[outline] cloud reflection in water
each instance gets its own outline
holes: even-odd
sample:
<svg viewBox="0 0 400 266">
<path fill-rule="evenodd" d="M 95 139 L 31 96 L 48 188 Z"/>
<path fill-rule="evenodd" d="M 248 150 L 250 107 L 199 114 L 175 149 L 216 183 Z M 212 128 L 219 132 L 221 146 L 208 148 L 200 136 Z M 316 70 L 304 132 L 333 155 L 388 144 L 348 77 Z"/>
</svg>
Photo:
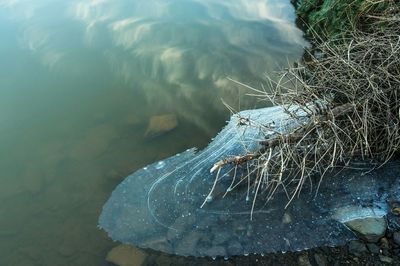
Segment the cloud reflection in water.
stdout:
<svg viewBox="0 0 400 266">
<path fill-rule="evenodd" d="M 84 72 L 88 69 L 82 69 L 82 59 L 70 47 L 74 46 L 94 50 L 109 63 L 115 75 L 143 94 L 147 103 L 156 109 L 175 112 L 188 119 L 195 120 L 197 124 L 207 131 L 207 118 L 196 113 L 205 113 L 204 109 L 222 110 L 221 98 L 234 105 L 239 95 L 234 85 L 226 80 L 227 76 L 258 87 L 265 74 L 286 65 L 288 60 L 299 58 L 305 45 L 301 31 L 295 27 L 293 8 L 289 1 L 267 0 L 196 0 L 186 1 L 178 0 L 116 1 L 102 0 L 58 2 L 46 8 L 39 8 L 51 2 L 45 0 L 38 4 L 21 5 L 18 1 L 3 1 L 0 4 L 20 14 L 26 14 L 22 27 L 21 46 L 39 57 L 41 62 L 50 69 L 59 69 Z M 48 20 L 38 19 L 45 13 L 53 12 L 52 17 L 66 24 L 73 24 L 70 29 L 56 30 Z"/>
</svg>

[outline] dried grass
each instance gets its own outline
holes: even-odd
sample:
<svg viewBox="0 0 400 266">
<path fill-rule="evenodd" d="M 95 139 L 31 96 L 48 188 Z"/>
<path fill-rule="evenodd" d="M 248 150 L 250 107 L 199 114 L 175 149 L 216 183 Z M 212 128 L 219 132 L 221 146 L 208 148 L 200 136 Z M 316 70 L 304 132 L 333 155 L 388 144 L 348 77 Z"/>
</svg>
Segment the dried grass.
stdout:
<svg viewBox="0 0 400 266">
<path fill-rule="evenodd" d="M 307 179 L 312 184 L 313 177 L 318 176 L 319 180 L 314 190 L 318 191 L 319 185 L 328 171 L 337 167 L 344 167 L 354 160 L 373 160 L 378 167 L 386 163 L 399 151 L 400 141 L 400 16 L 398 11 L 384 17 L 374 17 L 374 23 L 367 29 L 352 31 L 351 38 L 324 41 L 316 39 L 314 48 L 309 53 L 310 58 L 301 65 L 288 68 L 276 82 L 269 78 L 269 88 L 260 90 L 253 88 L 253 96 L 270 100 L 273 104 L 283 106 L 285 111 L 300 125 L 289 132 L 278 133 L 272 138 L 261 141 L 260 149 L 257 153 L 239 155 L 232 158 L 224 158 L 215 164 L 212 170 L 218 173 L 226 164 L 233 164 L 235 168 L 235 175 L 226 193 L 247 182 L 247 193 L 253 191 L 252 213 L 257 198 L 268 202 L 279 188 L 287 194 L 287 207 L 300 192 Z M 247 173 L 237 178 L 236 174 L 236 166 L 249 166 L 250 162 L 252 166 Z M 379 26 L 382 22 L 386 23 L 384 27 Z M 217 174 L 214 185 L 219 179 Z"/>
</svg>

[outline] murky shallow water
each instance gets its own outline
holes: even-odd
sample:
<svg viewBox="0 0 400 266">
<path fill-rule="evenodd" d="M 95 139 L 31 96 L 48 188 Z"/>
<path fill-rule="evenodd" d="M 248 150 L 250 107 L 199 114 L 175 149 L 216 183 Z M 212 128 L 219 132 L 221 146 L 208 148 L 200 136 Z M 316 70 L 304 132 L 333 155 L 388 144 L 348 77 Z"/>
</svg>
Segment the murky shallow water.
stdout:
<svg viewBox="0 0 400 266">
<path fill-rule="evenodd" d="M 102 265 L 109 250 L 115 245 L 97 226 L 97 220 L 102 206 L 116 185 L 129 173 L 149 163 L 194 146 L 203 147 L 215 133 L 221 129 L 230 114 L 221 103 L 221 98 L 237 109 L 245 109 L 256 105 L 255 99 L 244 98 L 245 90 L 228 81 L 227 76 L 258 87 L 267 73 L 278 69 L 301 56 L 304 43 L 301 32 L 294 26 L 294 13 L 289 1 L 272 0 L 230 1 L 205 0 L 135 1 L 34 1 L 0 0 L 0 264 L 5 265 Z M 174 131 L 150 137 L 148 128 L 151 117 L 172 113 L 178 123 Z"/>
</svg>

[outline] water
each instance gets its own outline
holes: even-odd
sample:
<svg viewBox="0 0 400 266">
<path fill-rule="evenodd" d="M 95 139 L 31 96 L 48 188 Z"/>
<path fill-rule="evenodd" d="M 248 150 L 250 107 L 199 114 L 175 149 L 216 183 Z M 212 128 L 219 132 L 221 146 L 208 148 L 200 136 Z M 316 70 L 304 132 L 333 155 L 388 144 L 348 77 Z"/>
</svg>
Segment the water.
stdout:
<svg viewBox="0 0 400 266">
<path fill-rule="evenodd" d="M 239 1 L 195 0 L 145 1 L 34 1 L 0 0 L 0 264 L 5 265 L 102 265 L 109 250 L 116 245 L 96 226 L 101 207 L 117 184 L 128 174 L 150 163 L 194 146 L 203 147 L 222 127 L 230 114 L 221 103 L 221 98 L 237 110 L 257 106 L 256 100 L 244 97 L 246 90 L 228 81 L 228 77 L 259 87 L 266 74 L 285 66 L 291 61 L 300 58 L 304 44 L 301 33 L 294 25 L 294 13 L 289 1 Z M 151 116 L 174 114 L 178 123 L 176 128 L 168 133 L 150 137 L 146 135 Z"/>
</svg>

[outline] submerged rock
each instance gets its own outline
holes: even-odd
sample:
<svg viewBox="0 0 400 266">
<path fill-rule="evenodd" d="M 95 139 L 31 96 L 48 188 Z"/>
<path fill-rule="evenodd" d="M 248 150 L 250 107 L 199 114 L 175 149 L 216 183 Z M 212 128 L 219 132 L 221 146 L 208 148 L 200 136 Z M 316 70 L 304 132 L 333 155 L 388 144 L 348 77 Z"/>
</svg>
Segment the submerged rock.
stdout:
<svg viewBox="0 0 400 266">
<path fill-rule="evenodd" d="M 348 227 L 354 231 L 363 239 L 369 242 L 378 242 L 378 240 L 384 236 L 386 231 L 387 226 L 386 219 L 383 217 L 365 217 L 367 218 L 363 218 L 351 220 L 345 223 Z"/>
<path fill-rule="evenodd" d="M 365 173 L 361 170 L 346 169 L 340 172 L 326 174 L 317 195 L 308 182 L 304 184 L 302 193 L 285 209 L 288 198 L 284 191 L 277 191 L 274 197 L 267 203 L 259 195 L 256 201 L 252 220 L 250 220 L 251 206 L 255 192 L 247 189 L 247 183 L 226 194 L 228 187 L 232 180 L 233 168 L 228 166 L 222 169 L 213 194 L 207 198 L 216 176 L 209 172 L 214 163 L 224 158 L 256 151 L 259 147 L 259 140 L 272 136 L 276 132 L 286 132 L 296 126 L 280 106 L 262 109 L 245 111 L 233 116 L 230 122 L 204 150 L 196 152 L 194 148 L 143 168 L 129 176 L 114 190 L 110 198 L 104 206 L 98 225 L 105 230 L 113 240 L 140 247 L 153 249 L 168 253 L 189 256 L 229 256 L 246 254 L 303 250 L 315 247 L 341 245 L 358 237 L 344 224 L 351 220 L 370 217 L 382 217 L 391 209 L 387 203 L 389 198 L 395 200 L 400 198 L 400 162 L 390 163 L 376 171 L 370 171 Z M 275 124 L 274 133 L 262 129 L 265 124 Z M 245 170 L 237 167 L 237 178 L 243 177 Z M 201 207 L 206 198 L 208 203 Z"/>
<path fill-rule="evenodd" d="M 363 242 L 359 241 L 351 241 L 348 246 L 349 252 L 349 253 L 353 254 L 357 256 L 361 255 L 362 253 L 366 253 L 368 251 L 366 246 Z"/>
<path fill-rule="evenodd" d="M 172 114 L 164 114 L 166 115 L 153 116 L 150 118 L 149 123 L 147 129 L 145 133 L 145 137 L 149 137 L 150 138 L 155 137 L 168 132 L 172 130 L 178 126 L 178 121 L 176 115 Z"/>
<path fill-rule="evenodd" d="M 384 262 L 390 264 L 393 262 L 393 258 L 389 257 L 390 256 L 379 255 L 379 258 L 381 262 Z"/>
<path fill-rule="evenodd" d="M 298 265 L 301 266 L 312 266 L 312 264 L 311 264 L 309 259 L 308 254 L 302 254 L 304 255 L 300 255 L 298 258 Z"/>
<path fill-rule="evenodd" d="M 120 266 L 134 266 L 141 265 L 144 261 L 146 258 L 146 253 L 131 246 L 122 244 L 113 248 L 107 255 L 106 260 Z"/>
</svg>

